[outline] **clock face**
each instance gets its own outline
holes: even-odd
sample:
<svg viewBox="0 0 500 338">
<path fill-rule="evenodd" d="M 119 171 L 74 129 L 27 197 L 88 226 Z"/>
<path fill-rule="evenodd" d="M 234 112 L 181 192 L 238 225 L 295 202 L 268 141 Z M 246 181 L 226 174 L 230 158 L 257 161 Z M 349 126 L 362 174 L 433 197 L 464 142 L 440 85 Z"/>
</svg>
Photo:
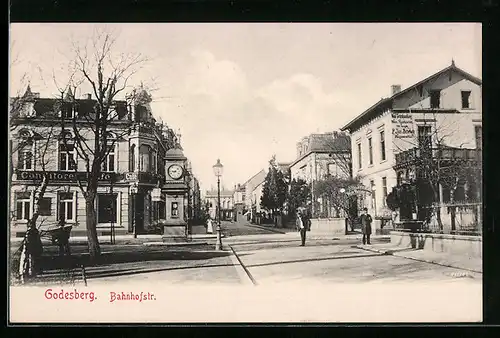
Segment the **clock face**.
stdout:
<svg viewBox="0 0 500 338">
<path fill-rule="evenodd" d="M 180 165 L 174 164 L 168 168 L 168 173 L 170 177 L 174 179 L 178 179 L 182 177 L 183 171 L 183 169 Z"/>
</svg>

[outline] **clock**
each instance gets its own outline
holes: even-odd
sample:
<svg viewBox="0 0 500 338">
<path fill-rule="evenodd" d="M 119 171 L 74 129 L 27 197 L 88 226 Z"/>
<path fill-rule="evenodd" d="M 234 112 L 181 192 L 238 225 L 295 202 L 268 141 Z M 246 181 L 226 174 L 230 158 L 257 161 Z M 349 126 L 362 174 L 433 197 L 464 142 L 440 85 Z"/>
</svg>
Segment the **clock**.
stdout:
<svg viewBox="0 0 500 338">
<path fill-rule="evenodd" d="M 177 164 L 172 164 L 168 169 L 168 174 L 171 178 L 176 180 L 181 178 L 183 174 L 183 167 Z"/>
</svg>

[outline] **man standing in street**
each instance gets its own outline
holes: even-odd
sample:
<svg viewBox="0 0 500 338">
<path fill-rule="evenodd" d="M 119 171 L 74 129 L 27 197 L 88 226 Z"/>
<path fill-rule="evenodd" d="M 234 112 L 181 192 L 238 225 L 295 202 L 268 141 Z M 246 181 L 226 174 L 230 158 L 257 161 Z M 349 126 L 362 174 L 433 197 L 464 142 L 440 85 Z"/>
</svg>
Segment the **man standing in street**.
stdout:
<svg viewBox="0 0 500 338">
<path fill-rule="evenodd" d="M 307 218 L 305 217 L 301 209 L 300 209 L 298 210 L 297 211 L 297 215 L 296 224 L 297 228 L 300 233 L 301 237 L 301 246 L 305 246 L 306 236 L 306 234 L 308 222 Z"/>
<path fill-rule="evenodd" d="M 361 224 L 363 236 L 362 241 L 364 246 L 366 244 L 370 245 L 370 237 L 372 230 L 371 225 L 372 221 L 372 217 L 368 213 L 368 209 L 364 207 L 363 212 L 363 213 L 360 217 Z"/>
</svg>

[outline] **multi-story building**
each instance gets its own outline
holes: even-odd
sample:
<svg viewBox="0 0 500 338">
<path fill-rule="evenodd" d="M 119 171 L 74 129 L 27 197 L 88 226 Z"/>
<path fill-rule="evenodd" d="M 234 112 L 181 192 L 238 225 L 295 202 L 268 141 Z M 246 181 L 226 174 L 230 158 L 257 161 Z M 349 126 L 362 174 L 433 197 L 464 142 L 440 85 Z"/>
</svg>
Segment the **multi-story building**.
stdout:
<svg viewBox="0 0 500 338">
<path fill-rule="evenodd" d="M 228 221 L 233 219 L 233 191 L 227 190 L 221 187 L 220 196 L 220 202 L 221 220 L 228 220 Z M 217 189 L 213 189 L 205 192 L 205 202 L 208 206 L 209 215 L 212 219 L 216 219 L 217 212 L 218 208 L 218 193 Z"/>
<path fill-rule="evenodd" d="M 201 210 L 202 206 L 200 188 L 198 180 L 194 175 L 192 165 L 190 161 L 187 161 L 186 166 L 186 178 L 188 185 L 188 192 L 186 197 L 187 201 L 187 206 L 185 209 L 187 213 L 186 219 L 191 222 L 197 222 L 201 220 Z"/>
<path fill-rule="evenodd" d="M 353 176 L 359 175 L 370 193 L 360 202 L 375 216 L 381 213 L 385 207 L 387 194 L 398 184 L 398 177 L 394 168 L 398 161 L 405 152 L 424 147 L 424 142 L 429 148 L 438 147 L 469 149 L 480 147 L 482 129 L 481 80 L 455 66 L 454 62 L 449 66 L 403 90 L 400 85 L 392 85 L 391 97 L 382 99 L 345 125 L 341 130 L 347 130 L 351 134 L 353 163 L 352 172 Z M 411 171 L 398 170 L 400 174 L 399 181 L 405 175 L 412 176 Z"/>
<path fill-rule="evenodd" d="M 312 134 L 303 138 L 297 145 L 297 159 L 289 165 L 290 175 L 291 179 L 301 179 L 310 184 L 312 188 L 311 190 L 312 198 L 314 195 L 314 182 L 322 179 L 329 175 L 337 176 L 345 178 L 350 177 L 351 153 L 350 137 L 344 133 L 333 131 L 335 132 L 320 134 Z M 313 204 L 313 210 L 311 210 L 313 215 L 323 212 L 327 212 L 326 207 L 326 202 L 321 199 Z"/>
<path fill-rule="evenodd" d="M 242 220 L 246 211 L 245 204 L 246 194 L 245 190 L 245 186 L 240 184 L 238 184 L 234 187 L 233 198 L 233 205 L 234 209 L 233 216 L 234 220 L 238 222 Z"/>
<path fill-rule="evenodd" d="M 39 224 L 49 228 L 62 221 L 73 226 L 72 235 L 80 235 L 85 232 L 86 205 L 80 185 L 85 183 L 87 169 L 75 143 L 83 141 L 88 148 L 88 154 L 93 154 L 95 134 L 87 120 L 94 112 L 96 101 L 90 94 L 77 100 L 69 90 L 63 101 L 52 98 L 42 98 L 28 87 L 23 97 L 11 99 L 19 103 L 11 111 L 11 181 L 10 192 L 11 234 L 15 236 L 24 236 L 27 223 L 34 211 L 34 194 L 43 177 L 48 178 L 48 185 L 40 203 Z M 152 114 L 150 103 L 152 97 L 143 89 L 133 102 L 119 101 L 114 102 L 115 118 L 108 124 L 108 151 L 102 167 L 96 199 L 97 228 L 99 236 L 113 230 L 116 234 L 131 232 L 142 233 L 152 231 L 156 223 L 166 217 L 164 198 L 154 190 L 162 185 L 165 172 L 163 158 L 167 150 L 178 145 L 175 133 L 170 129 L 157 123 Z M 75 129 L 80 134 L 78 138 L 74 135 Z"/>
<path fill-rule="evenodd" d="M 245 207 L 247 211 L 247 219 L 250 220 L 254 219 L 256 213 L 261 211 L 260 202 L 260 198 L 262 195 L 262 190 L 265 179 L 267 174 L 265 170 L 262 169 L 243 184 L 245 188 Z"/>
</svg>

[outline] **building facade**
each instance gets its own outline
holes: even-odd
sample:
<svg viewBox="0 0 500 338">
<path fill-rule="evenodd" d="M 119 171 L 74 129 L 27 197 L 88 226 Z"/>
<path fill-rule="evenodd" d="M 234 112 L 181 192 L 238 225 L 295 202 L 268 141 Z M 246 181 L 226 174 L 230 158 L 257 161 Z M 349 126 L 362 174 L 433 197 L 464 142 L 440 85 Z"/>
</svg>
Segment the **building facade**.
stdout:
<svg viewBox="0 0 500 338">
<path fill-rule="evenodd" d="M 88 154 L 92 154 L 95 134 L 87 121 L 93 115 L 96 102 L 90 94 L 81 99 L 76 99 L 69 90 L 63 101 L 50 98 L 40 98 L 39 94 L 31 92 L 29 85 L 22 98 L 12 98 L 22 104 L 11 105 L 10 128 L 11 181 L 10 191 L 11 236 L 23 236 L 28 222 L 34 211 L 35 198 L 34 193 L 40 189 L 42 179 L 47 179 L 48 185 L 39 204 L 39 217 L 37 225 L 44 229 L 49 229 L 62 222 L 72 225 L 72 235 L 81 235 L 86 232 L 86 205 L 80 185 L 85 186 L 87 174 L 85 162 L 75 142 L 84 142 L 88 149 Z M 177 138 L 172 130 L 155 122 L 150 106 L 151 99 L 147 91 L 141 91 L 133 102 L 119 101 L 114 102 L 115 118 L 108 123 L 107 150 L 102 166 L 97 190 L 96 207 L 98 236 L 112 231 L 116 234 L 125 233 L 145 233 L 154 231 L 158 222 L 166 217 L 164 199 L 155 195 L 164 180 L 165 172 L 163 157 L 167 150 L 178 145 Z"/>
<path fill-rule="evenodd" d="M 244 215 L 246 211 L 245 203 L 246 197 L 245 186 L 240 184 L 239 184 L 234 187 L 233 198 L 233 206 L 234 208 L 233 217 L 236 222 L 242 221 L 244 219 Z"/>
<path fill-rule="evenodd" d="M 312 134 L 303 138 L 297 145 L 297 159 L 289 165 L 290 176 L 292 180 L 302 179 L 311 185 L 311 199 L 314 200 L 314 182 L 321 180 L 330 175 L 345 178 L 351 177 L 351 151 L 350 138 L 347 134 L 340 132 L 332 132 L 323 134 Z M 333 210 L 327 210 L 326 202 L 319 198 L 313 205 L 313 210 L 311 210 L 313 215 L 320 214 L 333 214 Z"/>
<path fill-rule="evenodd" d="M 233 191 L 227 190 L 221 187 L 220 196 L 220 200 L 221 220 L 228 221 L 233 220 Z M 218 207 L 218 190 L 211 190 L 205 192 L 205 202 L 208 207 L 208 211 L 209 215 L 212 219 L 216 219 Z"/>
<path fill-rule="evenodd" d="M 466 149 L 480 147 L 482 129 L 481 80 L 460 69 L 453 62 L 450 66 L 403 90 L 400 85 L 392 85 L 391 96 L 381 100 L 354 119 L 341 129 L 350 132 L 352 143 L 351 151 L 353 160 L 352 176 L 360 176 L 369 193 L 360 202 L 369 209 L 370 214 L 377 216 L 387 212 L 386 197 L 404 176 L 412 175 L 410 171 L 398 170 L 400 178 L 394 169 L 398 154 L 420 148 L 425 143 L 430 147 L 444 147 Z"/>
<path fill-rule="evenodd" d="M 262 194 L 263 185 L 267 174 L 265 170 L 262 169 L 243 184 L 245 188 L 245 205 L 247 220 L 253 220 L 255 217 L 257 212 L 261 212 L 260 201 Z"/>
</svg>

